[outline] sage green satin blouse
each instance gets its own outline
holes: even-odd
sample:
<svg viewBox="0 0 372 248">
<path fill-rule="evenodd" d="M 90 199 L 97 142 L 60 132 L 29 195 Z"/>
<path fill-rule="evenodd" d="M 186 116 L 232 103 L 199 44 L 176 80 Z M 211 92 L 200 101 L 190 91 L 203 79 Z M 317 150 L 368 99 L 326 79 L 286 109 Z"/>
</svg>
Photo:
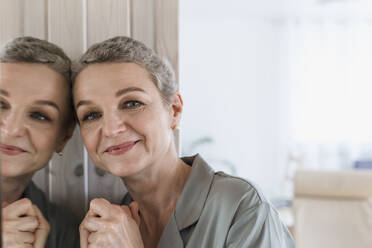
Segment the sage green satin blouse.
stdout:
<svg viewBox="0 0 372 248">
<path fill-rule="evenodd" d="M 228 175 L 222 172 L 215 172 L 199 155 L 182 159 L 192 167 L 190 174 L 182 193 L 177 203 L 176 209 L 171 216 L 164 230 L 157 248 L 179 248 L 183 247 L 194 248 L 244 247 L 255 248 L 267 248 L 271 247 L 280 248 L 290 248 L 295 247 L 293 240 L 287 229 L 281 221 L 276 211 L 258 190 L 251 183 L 244 179 Z M 128 205 L 132 200 L 128 193 L 124 198 L 122 203 Z"/>
</svg>

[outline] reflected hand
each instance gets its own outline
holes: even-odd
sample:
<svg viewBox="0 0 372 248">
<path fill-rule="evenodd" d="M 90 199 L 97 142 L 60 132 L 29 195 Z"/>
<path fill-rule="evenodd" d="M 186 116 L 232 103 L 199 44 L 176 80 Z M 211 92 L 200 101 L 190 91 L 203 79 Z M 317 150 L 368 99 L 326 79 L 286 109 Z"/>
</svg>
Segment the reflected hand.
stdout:
<svg viewBox="0 0 372 248">
<path fill-rule="evenodd" d="M 109 203 L 106 199 L 93 199 L 90 204 L 90 208 L 79 228 L 80 232 L 80 240 L 81 248 L 95 247 L 104 248 L 114 247 L 133 248 L 140 248 L 144 247 L 140 232 L 139 230 L 140 220 L 138 213 L 138 207 L 136 203 L 133 203 L 129 206 L 121 206 Z"/>
<path fill-rule="evenodd" d="M 3 225 L 3 248 L 15 248 L 19 247 L 26 248 L 44 248 L 46 240 L 48 236 L 50 229 L 49 225 L 38 208 L 34 205 L 32 203 L 29 199 L 25 198 L 14 202 L 12 204 L 2 203 Z"/>
</svg>

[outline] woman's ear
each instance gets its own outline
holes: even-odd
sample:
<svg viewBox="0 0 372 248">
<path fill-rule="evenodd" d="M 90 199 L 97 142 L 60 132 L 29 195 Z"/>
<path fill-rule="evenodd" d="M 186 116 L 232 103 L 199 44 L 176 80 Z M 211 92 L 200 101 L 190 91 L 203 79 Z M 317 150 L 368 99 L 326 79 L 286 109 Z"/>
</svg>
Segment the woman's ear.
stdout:
<svg viewBox="0 0 372 248">
<path fill-rule="evenodd" d="M 180 93 L 176 92 L 178 93 L 174 94 L 171 100 L 171 106 L 170 104 L 171 110 L 171 115 L 172 113 L 171 120 L 171 129 L 175 130 L 176 129 L 178 128 L 181 118 L 183 109 L 183 101 L 181 96 Z"/>
<path fill-rule="evenodd" d="M 58 153 L 61 153 L 63 150 L 68 141 L 72 136 L 77 122 L 73 121 L 72 122 L 64 133 L 63 136 L 60 141 L 56 149 L 57 154 Z"/>
</svg>

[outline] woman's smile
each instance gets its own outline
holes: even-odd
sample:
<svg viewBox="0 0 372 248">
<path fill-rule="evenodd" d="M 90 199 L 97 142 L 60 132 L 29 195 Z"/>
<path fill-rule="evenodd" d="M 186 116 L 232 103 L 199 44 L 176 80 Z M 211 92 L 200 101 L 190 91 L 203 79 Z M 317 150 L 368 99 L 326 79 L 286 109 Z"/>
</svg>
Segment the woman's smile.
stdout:
<svg viewBox="0 0 372 248">
<path fill-rule="evenodd" d="M 8 155 L 13 156 L 22 154 L 26 152 L 26 151 L 19 147 L 5 144 L 0 144 L 0 150 L 1 154 L 6 155 Z"/>
<path fill-rule="evenodd" d="M 110 155 L 115 155 L 113 156 L 121 155 L 129 151 L 136 145 L 138 141 L 128 141 L 130 142 L 125 142 L 118 145 L 111 146 L 107 148 L 104 152 Z"/>
</svg>

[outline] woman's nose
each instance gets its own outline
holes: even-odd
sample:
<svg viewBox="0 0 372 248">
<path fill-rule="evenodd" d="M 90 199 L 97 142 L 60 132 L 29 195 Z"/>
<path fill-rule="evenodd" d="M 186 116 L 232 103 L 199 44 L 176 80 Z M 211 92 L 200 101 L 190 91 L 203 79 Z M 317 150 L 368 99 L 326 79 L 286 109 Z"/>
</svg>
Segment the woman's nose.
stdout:
<svg viewBox="0 0 372 248">
<path fill-rule="evenodd" d="M 119 114 L 121 113 L 109 113 L 111 114 L 107 114 L 104 116 L 103 129 L 103 135 L 105 135 L 107 137 L 115 137 L 124 132 L 127 130 L 126 124 L 124 119 L 122 115 Z"/>
<path fill-rule="evenodd" d="M 24 122 L 21 115 L 16 113 L 0 113 L 0 131 L 2 135 L 6 135 L 12 137 L 20 137 L 24 135 L 25 133 L 25 129 Z"/>
</svg>

